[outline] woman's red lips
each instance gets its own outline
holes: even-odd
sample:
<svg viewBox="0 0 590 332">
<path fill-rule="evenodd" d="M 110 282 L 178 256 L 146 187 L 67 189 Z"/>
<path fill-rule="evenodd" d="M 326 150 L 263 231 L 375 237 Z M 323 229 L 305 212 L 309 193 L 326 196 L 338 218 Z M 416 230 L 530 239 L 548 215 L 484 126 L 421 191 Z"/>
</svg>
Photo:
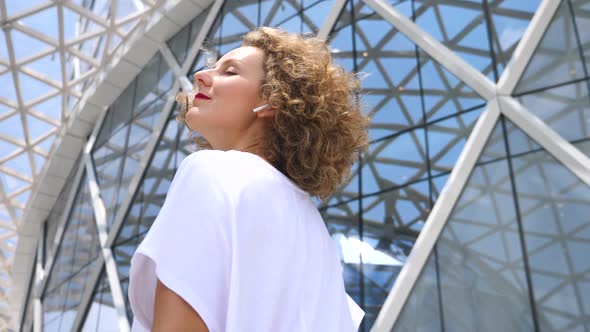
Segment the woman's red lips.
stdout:
<svg viewBox="0 0 590 332">
<path fill-rule="evenodd" d="M 211 98 L 205 95 L 206 94 L 198 93 L 195 97 L 195 99 L 201 99 L 210 100 Z"/>
</svg>

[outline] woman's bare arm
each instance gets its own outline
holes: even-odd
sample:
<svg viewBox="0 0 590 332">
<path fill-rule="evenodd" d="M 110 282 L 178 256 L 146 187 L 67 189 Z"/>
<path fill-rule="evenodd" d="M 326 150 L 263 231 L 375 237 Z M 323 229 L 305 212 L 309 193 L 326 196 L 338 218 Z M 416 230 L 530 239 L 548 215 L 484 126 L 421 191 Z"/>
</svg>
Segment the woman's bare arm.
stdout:
<svg viewBox="0 0 590 332">
<path fill-rule="evenodd" d="M 154 311 L 154 317 L 152 329 L 153 332 L 167 331 L 208 332 L 207 326 L 199 315 L 187 302 L 174 292 L 168 288 L 158 280 L 155 294 Z"/>
</svg>

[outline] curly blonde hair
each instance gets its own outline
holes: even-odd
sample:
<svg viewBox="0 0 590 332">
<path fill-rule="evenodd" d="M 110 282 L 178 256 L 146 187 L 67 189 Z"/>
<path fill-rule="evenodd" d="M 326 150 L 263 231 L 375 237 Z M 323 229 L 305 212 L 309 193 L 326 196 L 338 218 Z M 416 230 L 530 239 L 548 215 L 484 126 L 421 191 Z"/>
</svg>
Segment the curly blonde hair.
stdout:
<svg viewBox="0 0 590 332">
<path fill-rule="evenodd" d="M 261 27 L 243 36 L 243 46 L 251 46 L 261 49 L 265 56 L 264 64 L 265 78 L 261 83 L 261 96 L 275 111 L 274 121 L 258 153 L 310 195 L 325 199 L 335 192 L 344 180 L 348 179 L 351 167 L 368 144 L 367 130 L 370 119 L 361 112 L 357 98 L 360 85 L 356 76 L 346 72 L 339 66 L 335 65 L 325 42 L 317 38 L 292 34 L 275 28 Z M 201 136 L 196 143 L 201 148 L 211 148 Z M 184 122 L 184 114 L 180 113 L 178 119 Z"/>
</svg>

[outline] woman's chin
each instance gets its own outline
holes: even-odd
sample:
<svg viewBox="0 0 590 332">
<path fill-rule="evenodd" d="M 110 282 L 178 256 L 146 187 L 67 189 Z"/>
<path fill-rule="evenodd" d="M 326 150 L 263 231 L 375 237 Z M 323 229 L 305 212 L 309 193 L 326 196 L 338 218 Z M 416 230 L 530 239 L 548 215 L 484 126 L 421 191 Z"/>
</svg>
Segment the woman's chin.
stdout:
<svg viewBox="0 0 590 332">
<path fill-rule="evenodd" d="M 199 107 L 193 106 L 189 108 L 187 112 L 187 114 L 191 113 L 196 112 L 198 113 L 199 111 Z"/>
</svg>

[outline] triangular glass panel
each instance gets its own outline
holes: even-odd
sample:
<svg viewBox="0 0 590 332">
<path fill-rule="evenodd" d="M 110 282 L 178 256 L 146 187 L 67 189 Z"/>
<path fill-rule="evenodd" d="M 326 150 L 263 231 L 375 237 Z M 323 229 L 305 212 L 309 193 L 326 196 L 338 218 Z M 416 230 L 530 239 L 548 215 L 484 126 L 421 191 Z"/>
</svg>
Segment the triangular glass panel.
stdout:
<svg viewBox="0 0 590 332">
<path fill-rule="evenodd" d="M 519 98 L 524 107 L 542 120 L 565 139 L 569 141 L 575 141 L 590 138 L 590 86 L 587 81 L 581 81 L 530 94 L 524 95 Z"/>
<path fill-rule="evenodd" d="M 590 206 L 590 188 L 543 149 L 512 156 L 510 162 L 500 153 L 495 153 L 496 158 L 475 167 L 436 245 L 437 252 L 438 266 L 436 281 L 429 287 L 434 293 L 438 288 L 438 300 L 443 306 L 434 312 L 420 312 L 420 317 L 443 314 L 439 322 L 446 330 L 465 329 L 481 331 L 516 331 L 536 329 L 553 330 L 561 328 L 563 320 L 569 320 L 572 328 L 584 326 L 584 316 L 589 313 L 580 304 L 590 296 L 589 290 L 581 291 L 575 275 L 587 275 L 589 265 L 584 258 L 589 243 L 587 239 L 573 239 L 572 235 L 590 226 L 584 206 Z M 415 321 L 415 312 L 410 311 L 411 304 L 423 298 L 419 285 L 430 274 L 423 272 L 409 298 L 406 307 L 397 321 L 394 330 L 401 331 L 407 322 Z M 517 135 L 498 136 L 487 142 L 486 150 L 495 145 L 511 146 L 526 135 L 503 118 Z M 542 319 L 533 322 L 532 310 Z M 504 142 L 504 137 L 508 137 L 508 144 Z M 531 309 L 531 300 L 536 303 Z"/>
<path fill-rule="evenodd" d="M 130 109 L 134 109 L 138 112 L 140 112 L 158 97 L 157 92 L 154 88 L 158 83 L 159 76 L 158 74 L 161 58 L 157 53 L 147 64 L 137 77 L 136 82 L 137 86 L 135 94 L 135 101 L 133 107 Z"/>
<path fill-rule="evenodd" d="M 112 296 L 106 271 L 104 270 L 97 284 L 81 331 L 85 332 L 100 331 L 116 331 L 120 329 L 118 323 L 119 319 Z"/>
<path fill-rule="evenodd" d="M 45 293 L 50 292 L 64 284 L 66 280 L 74 278 L 78 275 L 86 268 L 95 265 L 100 254 L 100 244 L 88 185 L 84 174 L 79 186 L 74 203 L 64 230 L 63 238 L 60 244 L 49 278 Z M 84 286 L 86 281 L 83 279 L 78 281 Z"/>
<path fill-rule="evenodd" d="M 68 82 L 74 81 L 81 77 L 85 76 L 87 72 L 92 70 L 96 67 L 94 64 L 70 52 L 66 52 L 65 58 L 67 62 L 66 69 L 67 78 Z M 92 55 L 85 54 L 88 59 L 94 59 L 94 56 Z"/>
<path fill-rule="evenodd" d="M 45 292 L 43 304 L 43 331 L 71 331 L 76 317 L 82 303 L 83 294 L 91 291 L 95 285 L 89 283 L 90 277 L 96 267 L 97 260 L 93 260 L 80 267 L 77 265 L 73 267 L 74 273 L 69 269 L 65 272 L 68 277 L 55 287 Z M 53 285 L 51 278 L 54 278 L 53 273 L 49 277 L 49 283 Z M 80 255 L 84 252 L 79 250 L 76 254 Z"/>
<path fill-rule="evenodd" d="M 39 103 L 32 105 L 32 113 L 40 113 L 44 116 L 49 118 L 57 123 L 61 123 L 61 116 L 62 106 L 61 108 L 62 95 L 58 94 L 43 101 Z"/>
<path fill-rule="evenodd" d="M 17 105 L 16 99 L 17 100 L 14 83 L 11 72 L 7 72 L 0 75 L 0 84 L 3 88 L 0 91 L 0 99 L 6 100 L 5 102 L 13 105 Z"/>
<path fill-rule="evenodd" d="M 584 254 L 588 245 L 588 240 L 573 238 L 574 234 L 590 225 L 587 215 L 586 206 L 590 206 L 590 187 L 583 182 L 545 151 L 543 150 L 514 158 L 515 170 L 514 179 L 518 198 L 534 199 L 539 203 L 525 211 L 521 211 L 522 226 L 525 242 L 529 243 L 533 237 L 543 237 L 552 242 L 536 249 L 527 248 L 527 253 L 530 257 L 529 261 L 538 314 L 544 318 L 550 313 L 555 314 L 555 319 L 543 320 L 539 322 L 541 329 L 548 330 L 560 328 L 559 319 L 573 319 L 572 328 L 583 328 L 588 309 L 579 305 L 590 297 L 590 293 L 580 290 L 578 281 L 573 275 L 579 275 L 585 278 L 589 276 L 588 269 L 580 270 L 584 264 Z M 550 289 L 541 279 L 547 276 L 560 279 L 557 287 Z M 550 290 L 552 296 L 541 296 Z M 563 231 L 570 228 L 569 232 Z M 555 303 L 561 303 L 558 307 Z"/>
<path fill-rule="evenodd" d="M 119 45 L 122 41 L 122 39 L 118 34 L 114 33 L 112 33 L 107 54 L 110 56 L 113 52 Z"/>
<path fill-rule="evenodd" d="M 102 59 L 104 49 L 105 35 L 101 34 L 91 37 L 93 33 L 85 33 L 79 37 L 89 37 L 91 38 L 80 38 L 80 41 L 72 41 L 71 43 L 72 47 L 76 46 L 79 51 L 93 58 L 98 59 Z"/>
<path fill-rule="evenodd" d="M 299 2 L 295 6 L 293 2 L 277 1 L 279 4 L 279 6 L 273 6 L 273 11 L 269 11 L 266 17 L 266 21 L 270 20 L 268 26 L 278 26 L 282 24 L 284 25 L 287 21 L 295 19 L 295 20 L 299 20 L 300 24 L 300 18 L 296 16 L 298 16 L 299 8 Z M 297 26 L 296 30 L 290 30 L 294 32 L 299 32 L 299 26 Z"/>
<path fill-rule="evenodd" d="M 35 150 L 39 149 L 39 151 L 46 155 L 48 155 L 51 151 L 52 146 L 55 139 L 55 134 L 52 134 L 45 138 L 39 142 L 37 142 L 34 148 Z"/>
<path fill-rule="evenodd" d="M 80 6 L 70 1 L 67 6 L 63 6 L 63 21 L 64 37 L 66 41 L 69 41 L 75 39 L 79 33 L 76 26 L 78 23 L 84 26 L 84 33 L 106 32 L 106 28 L 103 24 L 108 26 L 109 22 L 106 19 L 100 24 L 96 22 L 89 16 L 80 14 L 79 12 L 83 13 L 90 8 L 79 8 Z M 106 2 L 102 6 L 94 5 L 93 4 L 92 9 L 100 10 L 110 6 L 110 2 Z M 99 17 L 103 18 L 107 17 L 106 12 L 99 14 Z M 73 11 L 71 8 L 77 9 Z"/>
<path fill-rule="evenodd" d="M 58 12 L 56 6 L 52 6 L 32 15 L 28 15 L 20 19 L 19 21 L 24 24 L 24 25 L 33 29 L 52 38 L 56 43 L 59 39 L 59 35 Z"/>
<path fill-rule="evenodd" d="M 70 111 L 74 108 L 74 106 L 78 104 L 80 98 L 74 95 L 75 94 L 68 94 L 66 98 L 66 116 L 70 115 Z M 79 85 L 74 85 L 74 89 L 77 89 L 70 92 L 72 93 L 72 92 L 76 94 L 81 95 L 84 90 L 85 86 L 81 84 L 77 84 Z M 83 81 L 88 82 L 89 78 Z"/>
<path fill-rule="evenodd" d="M 516 291 L 509 281 L 502 283 L 502 278 L 497 281 L 494 273 L 499 273 L 508 269 L 515 273 L 524 274 L 523 270 L 513 264 L 521 249 L 506 245 L 509 239 L 513 239 L 514 232 L 506 229 L 506 223 L 516 223 L 517 217 L 513 199 L 505 198 L 504 192 L 511 188 L 505 183 L 510 174 L 508 163 L 504 160 L 476 166 L 467 183 L 464 192 L 474 192 L 460 197 L 436 245 L 438 255 L 431 254 L 430 261 L 436 260 L 436 275 L 425 291 L 422 286 L 428 279 L 432 279 L 432 274 L 424 270 L 409 298 L 406 307 L 402 312 L 394 327 L 394 331 L 401 331 L 403 326 L 417 319 L 410 303 L 424 301 L 424 293 L 436 294 L 436 301 L 443 305 L 435 312 L 421 313 L 427 316 L 439 316 L 438 322 L 434 323 L 436 330 L 460 328 L 458 323 L 471 330 L 492 331 L 492 320 L 507 316 L 502 326 L 505 331 L 521 330 L 532 325 L 532 316 L 528 308 L 528 315 L 521 316 L 526 312 L 528 302 L 527 292 Z M 493 310 L 489 307 L 503 297 L 507 300 L 504 305 L 521 305 L 514 308 L 514 312 Z M 481 247 L 485 242 L 488 255 L 496 262 L 495 267 L 485 264 L 477 257 L 481 255 Z M 487 289 L 490 282 L 494 282 L 499 297 L 488 295 Z M 461 310 L 471 313 L 459 319 Z M 512 212 L 512 214 L 500 213 L 501 208 Z M 518 313 L 517 319 L 509 318 Z M 482 307 L 488 309 L 479 314 Z M 468 294 L 477 294 L 476 298 Z M 522 261 L 521 257 L 515 261 Z"/>
<path fill-rule="evenodd" d="M 5 204 L 0 204 L 0 220 L 3 221 L 9 221 L 12 219 Z"/>
<path fill-rule="evenodd" d="M 514 95 L 520 95 L 524 93 L 577 80 L 586 76 L 583 63 L 581 56 L 581 50 L 576 37 L 576 30 L 569 6 L 570 1 L 562 1 L 557 11 L 530 60 L 514 91 Z"/>
<path fill-rule="evenodd" d="M 37 176 L 40 174 L 47 159 L 46 157 L 41 155 L 37 153 L 33 153 L 33 156 L 35 164 L 35 169 L 34 173 L 36 177 Z"/>
<path fill-rule="evenodd" d="M 116 17 L 115 16 L 116 21 L 122 20 L 140 11 L 145 6 L 142 2 L 128 1 L 116 1 L 116 9 L 111 6 L 111 10 L 115 9 Z M 141 7 L 142 8 L 138 8 L 138 6 Z"/>
<path fill-rule="evenodd" d="M 222 23 L 223 39 L 232 39 L 236 41 L 238 40 L 235 36 L 243 35 L 255 27 L 254 22 L 250 21 L 256 18 L 251 16 L 249 17 L 243 16 L 240 10 L 241 6 L 237 4 L 233 6 L 228 4 L 223 10 L 224 14 Z"/>
<path fill-rule="evenodd" d="M 14 51 L 16 59 L 25 59 L 42 52 L 48 49 L 53 49 L 54 47 L 38 39 L 28 35 L 20 31 L 15 29 L 11 29 L 10 31 L 12 39 L 12 44 Z"/>
<path fill-rule="evenodd" d="M 0 48 L 0 60 L 5 63 L 8 63 L 9 56 L 8 52 L 8 48 L 6 43 L 6 40 L 3 32 L 0 35 L 0 45 L 6 45 L 5 47 Z"/>
<path fill-rule="evenodd" d="M 509 0 L 499 3 L 492 3 L 478 1 L 458 3 L 440 3 L 428 1 L 416 1 L 412 11 L 407 11 L 406 16 L 411 17 L 415 16 L 415 23 L 462 58 L 469 64 L 493 80 L 497 80 L 510 57 L 513 50 L 522 36 L 538 5 L 541 0 L 527 1 L 524 5 L 515 0 Z"/>
<path fill-rule="evenodd" d="M 437 289 L 438 277 L 438 268 L 436 255 L 431 255 L 426 263 L 421 275 L 413 289 L 412 294 L 405 303 L 399 319 L 395 323 L 394 331 L 445 331 L 442 325 L 440 301 L 440 295 Z M 430 315 L 423 315 L 426 311 Z"/>
<path fill-rule="evenodd" d="M 381 141 L 375 142 L 370 145 L 363 164 L 363 180 L 368 177 L 375 177 L 376 182 L 380 185 L 379 190 L 385 190 L 427 177 L 428 176 L 425 137 L 424 129 L 417 129 L 412 131 L 406 132 Z M 366 195 L 374 191 L 363 182 L 363 191 Z"/>
<path fill-rule="evenodd" d="M 10 175 L 6 173 L 0 172 L 0 183 L 1 181 L 5 192 L 9 194 L 15 192 L 22 190 L 27 187 L 30 186 L 30 183 L 22 179 Z"/>
<path fill-rule="evenodd" d="M 141 20 L 139 18 L 132 20 L 120 25 L 118 25 L 118 28 L 122 30 L 124 32 L 124 36 L 128 34 L 137 27 Z"/>
<path fill-rule="evenodd" d="M 492 40 L 492 47 L 496 62 L 498 75 L 500 75 L 508 63 L 513 53 L 521 38 L 526 30 L 533 15 L 536 11 L 540 3 L 539 0 L 530 1 L 506 0 L 502 2 L 492 5 L 488 5 L 491 18 L 491 21 L 487 28 L 491 30 Z"/>
<path fill-rule="evenodd" d="M 113 247 L 113 255 L 117 268 L 120 283 L 123 294 L 128 294 L 130 264 L 130 261 L 137 247 L 145 235 L 145 231 L 142 235 L 136 236 L 128 240 L 123 243 L 117 244 Z M 126 311 L 129 321 L 133 321 L 133 315 L 128 297 L 125 295 L 125 303 Z"/>
<path fill-rule="evenodd" d="M 498 121 L 494 127 L 492 131 L 484 149 L 479 157 L 478 162 L 480 164 L 496 160 L 505 159 L 507 154 L 506 151 L 506 142 L 504 138 L 505 132 L 503 128 L 502 121 Z"/>
<path fill-rule="evenodd" d="M 25 65 L 26 67 L 47 77 L 57 82 L 61 82 L 62 80 L 60 68 L 60 64 L 61 64 L 58 52 L 54 52 L 41 58 L 34 61 L 30 62 Z"/>
<path fill-rule="evenodd" d="M 25 138 L 21 115 L 17 113 L 5 118 L 0 121 L 0 135 L 11 138 L 17 141 L 22 143 L 24 146 Z"/>
<path fill-rule="evenodd" d="M 175 80 L 175 76 L 173 75 L 172 71 L 165 60 L 161 59 L 159 67 L 159 77 L 160 77 L 156 86 L 156 90 L 158 94 L 159 101 L 163 101 L 172 88 Z"/>
<path fill-rule="evenodd" d="M 123 243 L 132 238 L 145 233 L 149 229 L 165 199 L 165 195 L 177 168 L 187 153 L 182 153 L 183 148 L 187 145 L 187 134 L 184 130 L 184 127 L 177 123 L 173 116 L 168 121 L 164 134 L 157 147 L 153 157 L 147 167 L 146 174 L 139 188 L 132 201 L 129 214 L 127 215 L 121 231 L 115 243 Z M 134 173 L 134 169 L 130 169 L 130 173 Z M 129 159 L 126 164 L 130 162 Z"/>
<path fill-rule="evenodd" d="M 13 142 L 8 142 L 0 138 L 0 158 L 5 158 L 5 157 L 23 149 L 22 147 L 14 144 L 11 143 Z"/>
<path fill-rule="evenodd" d="M 303 34 L 310 34 L 316 35 L 319 31 L 323 24 L 326 17 L 328 17 L 331 10 L 335 3 L 328 1 L 303 1 L 303 5 L 304 11 L 301 13 L 302 17 L 302 27 L 300 33 Z"/>
<path fill-rule="evenodd" d="M 429 122 L 448 116 L 457 114 L 463 111 L 470 110 L 485 104 L 485 100 L 479 96 L 476 92 L 461 81 L 454 75 L 441 65 L 428 57 L 424 52 L 420 51 L 421 61 L 420 73 L 421 77 L 421 87 L 420 91 L 423 95 L 424 103 L 424 109 L 426 116 L 426 121 Z"/>
<path fill-rule="evenodd" d="M 29 152 L 23 152 L 12 158 L 7 160 L 2 164 L 3 168 L 6 168 L 13 172 L 13 174 L 18 174 L 18 176 L 30 183 L 34 182 L 33 181 L 33 173 L 29 159 Z"/>
<path fill-rule="evenodd" d="M 370 126 L 370 139 L 375 139 L 415 127 L 424 121 L 432 121 L 483 105 L 485 101 L 472 90 L 439 64 L 435 62 L 389 23 L 361 2 L 355 3 L 354 10 L 366 12 L 357 19 L 353 35 L 353 30 L 339 23 L 330 38 L 331 48 L 339 51 L 334 53 L 337 62 L 346 64 L 351 61 L 348 70 L 356 68 L 360 74 L 368 72 L 368 76 L 361 81 L 364 93 L 375 99 L 380 96 L 384 100 L 393 100 L 397 103 L 379 104 L 377 108 L 371 110 L 376 121 Z M 350 22 L 350 6 L 346 5 L 340 19 Z M 391 127 L 381 123 L 391 118 Z M 351 38 L 355 38 L 356 43 L 351 43 Z M 381 115 L 384 111 L 387 115 Z"/>
<path fill-rule="evenodd" d="M 442 173 L 451 171 L 463 149 L 464 146 L 483 108 L 478 108 L 472 111 L 466 112 L 445 120 L 436 122 L 427 126 L 428 148 L 431 172 L 432 176 Z"/>
<path fill-rule="evenodd" d="M 57 129 L 55 125 L 47 122 L 34 116 L 27 114 L 26 116 L 27 126 L 29 141 L 33 142 L 37 141 L 40 137 L 44 137 L 51 133 L 55 132 Z"/>
<path fill-rule="evenodd" d="M 37 98 L 57 91 L 57 87 L 48 84 L 36 78 L 30 76 L 22 72 L 19 72 L 19 83 L 21 88 L 20 91 L 23 98 L 26 102 L 33 100 Z M 55 83 L 62 83 L 60 81 Z"/>
<path fill-rule="evenodd" d="M 9 17 L 16 14 L 19 14 L 34 7 L 35 7 L 47 2 L 48 1 L 40 0 L 32 0 L 27 2 L 13 1 L 7 2 L 5 5 L 7 14 Z"/>
<path fill-rule="evenodd" d="M 571 3 L 572 5 L 578 32 L 586 66 L 586 70 L 589 71 L 590 69 L 590 34 L 587 32 L 590 31 L 590 15 L 587 13 L 590 13 L 590 3 L 585 0 L 572 0 Z M 587 72 L 587 75 L 590 75 L 590 72 Z"/>
<path fill-rule="evenodd" d="M 31 192 L 30 190 L 27 190 L 23 192 L 22 193 L 15 196 L 12 199 L 17 202 L 17 206 L 19 206 L 23 209 L 24 209 L 27 203 L 30 196 Z"/>
<path fill-rule="evenodd" d="M 171 38 L 167 42 L 168 47 L 173 54 L 177 62 L 181 67 L 186 59 L 187 53 L 190 47 L 189 42 L 193 43 L 191 39 L 190 40 L 191 25 L 187 25 Z M 198 18 L 204 15 L 202 12 L 197 18 Z"/>
<path fill-rule="evenodd" d="M 0 118 L 4 118 L 11 114 L 16 112 L 16 110 L 5 105 L 1 103 L 0 104 Z"/>
</svg>

